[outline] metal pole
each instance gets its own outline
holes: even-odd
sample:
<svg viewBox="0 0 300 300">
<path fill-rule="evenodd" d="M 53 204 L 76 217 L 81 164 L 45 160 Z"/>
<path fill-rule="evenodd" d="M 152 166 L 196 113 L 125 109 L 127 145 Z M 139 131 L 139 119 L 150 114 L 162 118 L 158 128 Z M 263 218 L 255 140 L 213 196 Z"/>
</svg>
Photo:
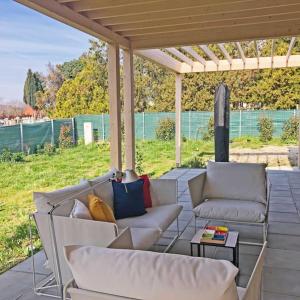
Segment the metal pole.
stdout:
<svg viewBox="0 0 300 300">
<path fill-rule="evenodd" d="M 54 120 L 51 120 L 51 144 L 53 147 L 55 142 L 54 137 Z"/>
<path fill-rule="evenodd" d="M 24 152 L 24 140 L 23 129 L 23 125 L 24 124 L 20 123 L 20 138 L 21 152 Z"/>
<path fill-rule="evenodd" d="M 142 132 L 142 137 L 144 141 L 145 139 L 145 114 L 146 113 L 142 112 L 142 127 L 143 131 Z"/>
<path fill-rule="evenodd" d="M 72 120 L 72 135 L 73 143 L 75 146 L 76 142 L 75 127 L 75 119 L 74 118 L 70 119 Z"/>
<path fill-rule="evenodd" d="M 105 141 L 105 124 L 104 117 L 104 113 L 102 113 L 102 140 Z"/>
<path fill-rule="evenodd" d="M 188 129 L 189 141 L 191 138 L 191 111 L 189 111 L 188 118 Z"/>
<path fill-rule="evenodd" d="M 239 117 L 239 137 L 241 137 L 242 133 L 242 112 L 240 109 L 239 114 L 240 112 Z"/>
</svg>

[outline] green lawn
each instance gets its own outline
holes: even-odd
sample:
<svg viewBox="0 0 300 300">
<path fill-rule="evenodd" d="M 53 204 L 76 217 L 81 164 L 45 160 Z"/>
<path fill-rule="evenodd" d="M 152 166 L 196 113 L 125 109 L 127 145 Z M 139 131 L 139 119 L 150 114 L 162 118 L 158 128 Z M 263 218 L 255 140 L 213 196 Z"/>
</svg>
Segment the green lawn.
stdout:
<svg viewBox="0 0 300 300">
<path fill-rule="evenodd" d="M 51 191 L 68 185 L 77 184 L 81 178 L 93 178 L 109 170 L 109 149 L 108 144 L 95 145 L 88 146 L 80 145 L 74 148 L 62 150 L 51 156 L 45 154 L 33 155 L 25 157 L 25 162 L 17 163 L 0 163 L 1 176 L 0 183 L 0 273 L 8 269 L 28 256 L 28 248 L 29 244 L 28 235 L 28 214 L 34 211 L 34 205 L 32 199 L 32 191 Z M 139 156 L 139 164 L 145 173 L 151 174 L 152 177 L 158 177 L 175 166 L 175 142 L 146 141 L 137 143 Z M 204 153 L 205 159 L 209 159 L 213 154 L 213 143 L 200 141 L 188 141 L 183 143 L 182 159 L 185 161 L 199 153 Z M 254 148 L 262 146 L 256 139 L 236 139 L 230 147 L 245 147 Z M 36 247 L 40 247 L 38 239 L 35 241 Z"/>
</svg>

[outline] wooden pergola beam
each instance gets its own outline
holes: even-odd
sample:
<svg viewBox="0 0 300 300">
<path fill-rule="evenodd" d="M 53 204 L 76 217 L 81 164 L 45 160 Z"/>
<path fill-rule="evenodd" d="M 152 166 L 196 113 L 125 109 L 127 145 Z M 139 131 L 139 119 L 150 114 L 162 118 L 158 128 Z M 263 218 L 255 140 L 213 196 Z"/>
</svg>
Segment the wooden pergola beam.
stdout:
<svg viewBox="0 0 300 300">
<path fill-rule="evenodd" d="M 168 55 L 164 52 L 158 49 L 149 49 L 147 50 L 134 50 L 134 54 L 138 55 L 156 63 L 157 64 L 170 70 L 177 73 L 181 73 L 182 67 L 182 63 L 179 61 Z"/>
<path fill-rule="evenodd" d="M 230 65 L 232 64 L 232 59 L 230 55 L 226 49 L 224 45 L 224 43 L 219 43 L 218 46 L 221 51 L 222 52 L 224 56 L 227 60 Z"/>
<path fill-rule="evenodd" d="M 122 170 L 122 162 L 121 139 L 121 112 L 120 89 L 120 65 L 119 46 L 115 44 L 108 44 L 108 88 L 109 98 L 110 130 L 110 147 L 111 167 L 118 170 Z"/>
<path fill-rule="evenodd" d="M 181 134 L 181 109 L 182 89 L 182 74 L 176 74 L 175 77 L 175 116 L 176 114 L 175 120 L 176 118 L 175 125 L 175 141 L 176 163 L 176 167 L 180 167 L 181 165 L 181 145 L 182 141 Z"/>
<path fill-rule="evenodd" d="M 206 60 L 201 56 L 194 50 L 193 49 L 191 46 L 185 46 L 183 47 L 182 48 L 182 49 L 192 56 L 196 61 L 200 62 L 204 67 L 206 64 Z"/>
<path fill-rule="evenodd" d="M 275 41 L 276 40 L 272 39 L 271 44 L 271 69 L 273 69 L 274 60 L 275 46 Z"/>
<path fill-rule="evenodd" d="M 218 57 L 214 54 L 212 50 L 211 51 L 207 45 L 199 45 L 199 46 L 203 51 L 217 66 L 219 65 L 219 61 Z"/>
<path fill-rule="evenodd" d="M 186 56 L 181 52 L 175 48 L 168 48 L 164 49 L 166 50 L 173 55 L 178 58 L 192 67 L 193 67 L 193 63 L 194 63 L 191 59 Z"/>
<path fill-rule="evenodd" d="M 236 42 L 236 45 L 241 58 L 244 64 L 246 63 L 246 58 L 244 52 L 240 43 L 241 42 Z"/>
<path fill-rule="evenodd" d="M 192 70 L 188 70 L 182 69 L 182 73 L 199 72 L 208 72 L 240 70 L 245 70 L 266 69 L 275 68 L 296 67 L 300 67 L 300 55 L 291 55 L 287 64 L 286 60 L 286 56 L 274 56 L 273 61 L 273 65 L 270 57 L 260 57 L 259 60 L 259 66 L 258 66 L 256 57 L 249 58 L 245 58 L 245 62 L 241 59 L 232 59 L 232 63 L 233 64 L 229 65 L 227 60 L 219 60 L 219 64 L 218 66 L 212 61 L 206 61 L 206 65 L 203 69 L 203 65 L 197 62 L 195 62 Z"/>
<path fill-rule="evenodd" d="M 124 64 L 124 118 L 125 140 L 125 161 L 126 169 L 135 169 L 135 120 L 134 111 L 135 107 L 134 102 L 134 76 L 133 57 L 133 53 L 132 49 L 127 49 L 129 50 L 124 50 L 123 54 L 124 60 L 123 58 Z"/>
<path fill-rule="evenodd" d="M 288 63 L 290 57 L 292 52 L 293 47 L 294 47 L 296 41 L 296 37 L 292 37 L 289 45 L 288 51 L 286 55 L 286 62 Z"/>
<path fill-rule="evenodd" d="M 106 27 L 74 11 L 67 6 L 59 3 L 54 0 L 49 0 L 45 1 L 41 0 L 14 0 L 44 14 L 48 16 L 80 30 L 91 35 L 107 42 L 117 43 L 125 48 L 129 48 L 130 43 L 128 39 L 112 31 Z"/>
</svg>

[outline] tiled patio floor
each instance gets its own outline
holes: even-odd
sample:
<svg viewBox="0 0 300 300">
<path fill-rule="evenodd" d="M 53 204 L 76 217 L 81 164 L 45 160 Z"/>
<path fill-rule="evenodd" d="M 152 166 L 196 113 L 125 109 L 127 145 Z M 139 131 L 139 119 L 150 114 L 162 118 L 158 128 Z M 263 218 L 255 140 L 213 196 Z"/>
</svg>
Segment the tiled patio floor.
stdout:
<svg viewBox="0 0 300 300">
<path fill-rule="evenodd" d="M 300 172 L 294 171 L 276 171 L 272 170 L 267 173 L 272 184 L 269 214 L 269 222 L 268 249 L 264 271 L 264 300 L 300 300 L 300 217 L 299 213 L 300 207 Z M 165 178 L 178 178 L 178 191 L 179 201 L 184 207 L 183 211 L 180 216 L 179 226 L 182 233 L 180 238 L 169 252 L 190 255 L 189 241 L 194 233 L 194 229 L 192 220 L 192 213 L 189 193 L 187 187 L 187 180 L 203 171 L 196 169 L 175 169 L 162 177 Z M 47 297 L 35 296 L 32 289 L 31 261 L 29 259 L 0 276 L 0 300 L 35 300 L 50 299 Z M 260 248 L 256 246 L 250 246 L 240 245 L 240 268 L 239 285 L 245 286 L 250 276 L 257 258 Z M 261 229 L 251 226 L 244 226 L 240 227 L 234 226 L 241 233 L 241 239 L 246 239 L 257 240 L 257 236 L 262 237 Z M 175 233 L 176 226 L 174 223 L 155 247 L 157 251 L 162 250 L 168 244 Z M 212 247 L 206 251 L 208 256 L 217 258 L 230 259 L 231 254 L 224 249 Z M 41 280 L 47 276 L 48 272 L 43 268 L 44 256 L 42 252 L 36 255 L 38 263 L 38 280 Z M 197 225 L 202 226 L 199 222 Z"/>
</svg>

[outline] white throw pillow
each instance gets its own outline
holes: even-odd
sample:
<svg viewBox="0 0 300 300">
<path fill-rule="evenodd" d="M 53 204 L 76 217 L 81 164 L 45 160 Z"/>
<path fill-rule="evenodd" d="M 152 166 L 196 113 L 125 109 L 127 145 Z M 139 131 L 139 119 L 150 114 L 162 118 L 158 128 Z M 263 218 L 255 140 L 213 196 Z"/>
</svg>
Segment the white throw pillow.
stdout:
<svg viewBox="0 0 300 300">
<path fill-rule="evenodd" d="M 174 254 L 158 253 L 147 251 L 102 248 L 93 246 L 65 246 L 65 256 L 74 278 L 77 285 L 80 289 L 137 299 L 174 300 L 238 300 L 235 278 L 239 270 L 228 261 L 194 257 Z"/>
<path fill-rule="evenodd" d="M 75 199 L 75 202 L 72 210 L 70 214 L 71 219 L 72 218 L 85 219 L 89 220 L 93 220 L 93 219 L 90 213 L 88 208 L 82 202 L 77 199 Z"/>
</svg>

